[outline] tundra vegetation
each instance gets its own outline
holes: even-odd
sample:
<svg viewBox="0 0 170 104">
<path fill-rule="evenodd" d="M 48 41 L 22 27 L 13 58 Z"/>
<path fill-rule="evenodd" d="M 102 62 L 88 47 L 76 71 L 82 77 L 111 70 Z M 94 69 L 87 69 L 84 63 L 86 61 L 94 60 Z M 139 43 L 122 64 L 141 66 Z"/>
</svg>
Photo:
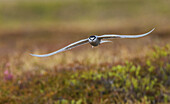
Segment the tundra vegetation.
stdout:
<svg viewBox="0 0 170 104">
<path fill-rule="evenodd" d="M 169 1 L 162 0 L 138 1 L 130 0 L 124 1 L 98 0 L 68 0 L 59 1 L 51 0 L 46 1 L 32 0 L 14 0 L 8 1 L 2 0 L 0 3 L 0 83 L 0 104 L 101 104 L 124 103 L 148 104 L 163 103 L 170 103 L 170 33 L 169 12 L 170 8 L 168 4 Z M 140 39 L 117 39 L 113 40 L 113 43 L 106 43 L 92 49 L 90 45 L 86 45 L 46 58 L 38 58 L 28 55 L 31 53 L 41 54 L 51 52 L 80 39 L 86 38 L 95 34 L 99 35 L 112 33 L 121 34 L 138 34 L 146 32 L 154 27 L 156 27 L 156 30 L 148 36 Z"/>
</svg>

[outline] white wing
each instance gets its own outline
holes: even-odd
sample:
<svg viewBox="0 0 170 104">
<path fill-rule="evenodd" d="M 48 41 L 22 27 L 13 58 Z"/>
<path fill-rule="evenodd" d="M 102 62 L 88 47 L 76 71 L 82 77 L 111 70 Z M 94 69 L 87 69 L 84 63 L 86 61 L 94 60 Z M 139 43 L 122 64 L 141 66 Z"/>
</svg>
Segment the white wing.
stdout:
<svg viewBox="0 0 170 104">
<path fill-rule="evenodd" d="M 88 39 L 85 39 L 78 41 L 71 44 L 65 47 L 54 52 L 48 54 L 38 55 L 34 54 L 30 54 L 30 55 L 38 57 L 45 57 L 53 55 L 58 53 L 61 52 L 74 48 L 74 47 L 82 45 L 88 43 Z"/>
<path fill-rule="evenodd" d="M 121 35 L 111 34 L 98 36 L 99 39 L 103 39 L 116 38 L 138 38 L 143 37 L 151 33 L 155 28 L 150 31 L 146 33 L 138 35 Z"/>
</svg>

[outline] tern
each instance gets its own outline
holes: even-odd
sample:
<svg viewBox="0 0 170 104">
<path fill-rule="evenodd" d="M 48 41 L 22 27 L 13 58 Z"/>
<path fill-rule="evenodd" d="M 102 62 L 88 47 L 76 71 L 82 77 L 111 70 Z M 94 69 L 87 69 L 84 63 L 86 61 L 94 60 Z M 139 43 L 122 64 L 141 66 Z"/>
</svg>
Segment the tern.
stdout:
<svg viewBox="0 0 170 104">
<path fill-rule="evenodd" d="M 138 38 L 143 37 L 151 33 L 155 28 L 152 29 L 152 30 L 146 33 L 137 35 L 122 35 L 110 34 L 98 36 L 96 35 L 90 36 L 89 38 L 80 40 L 71 44 L 70 44 L 67 46 L 51 53 L 40 55 L 34 54 L 30 54 L 30 55 L 38 57 L 47 57 L 61 52 L 72 49 L 72 48 L 85 44 L 90 43 L 92 46 L 93 47 L 97 46 L 103 43 L 109 42 L 113 42 L 108 40 L 104 40 L 102 39 L 107 39 L 122 38 Z"/>
</svg>

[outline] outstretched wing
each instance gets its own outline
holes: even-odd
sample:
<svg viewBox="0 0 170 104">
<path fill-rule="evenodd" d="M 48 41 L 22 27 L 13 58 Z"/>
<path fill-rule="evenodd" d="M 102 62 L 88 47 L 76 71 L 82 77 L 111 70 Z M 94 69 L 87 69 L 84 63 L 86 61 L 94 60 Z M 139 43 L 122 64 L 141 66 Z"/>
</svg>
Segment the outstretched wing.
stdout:
<svg viewBox="0 0 170 104">
<path fill-rule="evenodd" d="M 99 39 L 103 39 L 116 38 L 138 38 L 143 37 L 151 33 L 155 28 L 150 31 L 146 33 L 138 35 L 121 35 L 111 34 L 98 36 Z"/>
<path fill-rule="evenodd" d="M 71 44 L 65 47 L 54 52 L 48 54 L 38 55 L 34 54 L 30 54 L 30 55 L 38 57 L 45 57 L 53 55 L 58 53 L 61 52 L 74 48 L 74 47 L 82 45 L 88 43 L 88 39 L 85 39 L 78 41 Z"/>
</svg>

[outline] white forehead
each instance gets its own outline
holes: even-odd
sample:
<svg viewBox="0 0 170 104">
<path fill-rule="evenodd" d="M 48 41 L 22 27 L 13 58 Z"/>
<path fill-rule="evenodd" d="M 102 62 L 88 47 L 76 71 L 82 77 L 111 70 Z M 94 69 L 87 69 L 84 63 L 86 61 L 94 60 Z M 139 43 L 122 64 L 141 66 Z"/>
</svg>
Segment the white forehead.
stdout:
<svg viewBox="0 0 170 104">
<path fill-rule="evenodd" d="M 96 40 L 96 36 L 90 36 L 89 39 L 92 40 Z"/>
<path fill-rule="evenodd" d="M 90 39 L 94 39 L 96 37 L 90 37 Z"/>
</svg>

